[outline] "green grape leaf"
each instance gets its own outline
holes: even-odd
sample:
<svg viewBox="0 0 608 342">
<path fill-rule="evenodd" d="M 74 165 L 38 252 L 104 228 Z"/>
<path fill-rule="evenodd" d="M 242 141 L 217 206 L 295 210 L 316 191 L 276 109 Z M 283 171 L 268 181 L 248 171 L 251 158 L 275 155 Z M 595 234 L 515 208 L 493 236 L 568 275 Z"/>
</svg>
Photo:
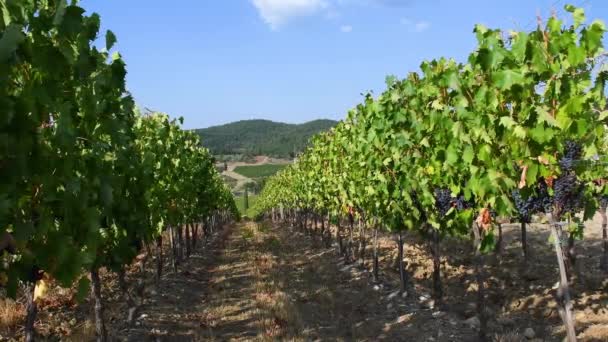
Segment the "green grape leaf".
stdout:
<svg viewBox="0 0 608 342">
<path fill-rule="evenodd" d="M 486 233 L 481 242 L 479 249 L 481 253 L 486 254 L 492 251 L 496 248 L 496 243 L 493 232 L 492 233 L 491 231 Z"/>
<path fill-rule="evenodd" d="M 82 277 L 79 281 L 78 283 L 76 297 L 77 302 L 81 303 L 85 300 L 90 290 L 90 280 L 86 277 Z"/>
<path fill-rule="evenodd" d="M 503 90 L 510 89 L 514 85 L 518 84 L 523 83 L 525 79 L 523 74 L 515 70 L 502 70 L 494 73 L 492 79 L 494 83 L 499 89 Z"/>
<path fill-rule="evenodd" d="M 584 9 L 580 8 L 578 8 L 570 4 L 566 4 L 564 8 L 568 12 L 572 13 L 574 21 L 574 28 L 578 28 L 585 20 L 585 16 Z"/>
<path fill-rule="evenodd" d="M 25 39 L 21 25 L 11 24 L 4 31 L 4 33 L 0 39 L 0 62 L 4 62 L 9 59 L 12 55 L 17 49 L 18 45 Z"/>
<path fill-rule="evenodd" d="M 606 30 L 605 24 L 601 21 L 596 20 L 588 27 L 587 27 L 585 32 L 582 38 L 582 43 L 583 41 L 586 48 L 589 54 L 595 54 L 602 45 L 602 41 L 603 35 Z"/>
<path fill-rule="evenodd" d="M 474 151 L 472 147 L 471 146 L 467 146 L 464 151 L 462 157 L 464 162 L 468 164 L 472 164 L 472 162 L 474 159 Z"/>
<path fill-rule="evenodd" d="M 516 125 L 516 123 L 514 119 L 512 117 L 508 116 L 504 116 L 500 118 L 500 124 L 505 127 L 510 129 L 511 128 Z"/>
<path fill-rule="evenodd" d="M 58 2 L 57 0 L 57 5 L 54 18 L 53 21 L 53 25 L 57 27 L 58 26 L 60 26 L 63 20 L 66 11 L 67 5 L 67 0 L 59 0 Z"/>
<path fill-rule="evenodd" d="M 527 135 L 526 130 L 525 128 L 519 125 L 518 125 L 514 127 L 513 134 L 517 137 L 521 139 L 525 139 Z"/>
<path fill-rule="evenodd" d="M 115 34 L 111 31 L 109 29 L 106 33 L 106 50 L 111 50 L 114 45 L 117 41 Z"/>
<path fill-rule="evenodd" d="M 2 12 L 3 23 L 4 27 L 8 27 L 10 25 L 12 20 L 11 17 L 10 13 L 6 5 L 6 3 L 7 2 L 4 1 L 0 2 L 0 8 Z"/>
<path fill-rule="evenodd" d="M 539 169 L 538 164 L 534 163 L 534 164 L 529 165 L 527 170 L 526 177 L 526 184 L 535 184 L 538 176 Z"/>
<path fill-rule="evenodd" d="M 576 67 L 585 62 L 586 55 L 583 47 L 581 47 L 574 45 L 570 45 L 568 48 L 568 62 L 572 65 L 570 66 Z"/>
<path fill-rule="evenodd" d="M 528 42 L 529 36 L 524 32 L 517 32 L 512 45 L 511 52 L 512 53 L 514 58 L 519 61 L 523 61 L 525 57 L 527 44 Z"/>
</svg>

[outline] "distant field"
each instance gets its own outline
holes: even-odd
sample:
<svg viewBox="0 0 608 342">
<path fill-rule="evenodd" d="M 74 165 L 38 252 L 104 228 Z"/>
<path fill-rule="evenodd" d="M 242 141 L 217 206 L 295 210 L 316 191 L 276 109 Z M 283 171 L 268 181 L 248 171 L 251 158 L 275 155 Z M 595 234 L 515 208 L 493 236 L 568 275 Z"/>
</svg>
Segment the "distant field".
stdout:
<svg viewBox="0 0 608 342">
<path fill-rule="evenodd" d="M 244 210 L 244 196 L 239 196 L 235 198 L 235 199 L 239 212 L 243 215 L 250 217 L 252 216 L 252 208 L 256 202 L 258 197 L 257 195 L 249 194 L 248 199 L 249 204 L 249 208 L 248 210 Z"/>
<path fill-rule="evenodd" d="M 231 177 L 224 175 L 222 175 L 222 178 L 227 185 L 232 189 L 236 186 L 238 181 L 235 179 Z"/>
<path fill-rule="evenodd" d="M 275 174 L 279 171 L 288 166 L 284 164 L 283 165 L 277 164 L 264 164 L 262 165 L 239 166 L 234 169 L 234 173 L 235 172 L 249 178 L 255 179 L 256 178 L 262 178 L 269 177 Z"/>
</svg>

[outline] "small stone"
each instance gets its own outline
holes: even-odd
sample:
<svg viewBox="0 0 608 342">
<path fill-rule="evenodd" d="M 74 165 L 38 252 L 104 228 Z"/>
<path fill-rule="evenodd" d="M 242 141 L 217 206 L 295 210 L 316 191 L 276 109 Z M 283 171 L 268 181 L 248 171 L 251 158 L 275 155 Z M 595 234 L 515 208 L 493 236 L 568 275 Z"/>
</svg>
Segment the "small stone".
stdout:
<svg viewBox="0 0 608 342">
<path fill-rule="evenodd" d="M 139 321 L 138 320 L 135 324 L 137 325 L 135 326 L 141 326 L 142 323 Z"/>
<path fill-rule="evenodd" d="M 406 298 L 408 295 L 407 291 L 404 291 L 401 295 L 402 298 Z"/>
<path fill-rule="evenodd" d="M 434 309 L 435 305 L 435 301 L 431 299 L 422 303 L 422 306 L 429 309 Z"/>
<path fill-rule="evenodd" d="M 387 306 L 387 310 L 391 310 L 393 307 L 393 303 L 389 303 Z"/>
<path fill-rule="evenodd" d="M 149 316 L 147 314 L 143 314 L 137 319 L 141 319 L 139 320 L 147 318 Z"/>
<path fill-rule="evenodd" d="M 402 323 L 408 320 L 412 316 L 410 315 L 403 315 L 399 317 L 398 316 L 397 323 Z"/>
<path fill-rule="evenodd" d="M 353 266 L 354 265 L 347 265 L 343 267 L 340 270 L 341 272 L 345 272 L 350 270 Z"/>
<path fill-rule="evenodd" d="M 439 311 L 435 311 L 437 312 L 433 312 L 432 315 L 433 318 L 440 318 L 445 316 L 446 314 L 445 312 Z"/>
<path fill-rule="evenodd" d="M 75 318 L 72 318 L 69 322 L 70 325 L 72 326 L 76 325 L 77 321 Z"/>
<path fill-rule="evenodd" d="M 424 294 L 419 297 L 419 301 L 422 302 L 426 301 L 431 298 L 429 297 L 431 296 Z"/>
<path fill-rule="evenodd" d="M 524 336 L 528 339 L 533 339 L 535 336 L 535 331 L 531 328 L 526 328 L 524 332 Z"/>
<path fill-rule="evenodd" d="M 155 290 L 151 290 L 150 293 L 151 296 L 156 296 L 157 295 L 157 291 Z"/>
<path fill-rule="evenodd" d="M 450 319 L 449 322 L 452 326 L 456 326 L 458 323 L 456 320 L 452 319 Z"/>
<path fill-rule="evenodd" d="M 400 291 L 396 291 L 390 294 L 389 295 L 387 298 L 387 300 L 391 300 L 395 298 L 399 295 Z"/>
<path fill-rule="evenodd" d="M 378 285 L 374 285 L 373 288 L 373 290 L 378 291 L 380 290 L 380 286 Z"/>
<path fill-rule="evenodd" d="M 479 328 L 481 323 L 480 322 L 479 318 L 476 316 L 474 316 L 464 321 L 464 324 L 474 329 L 478 329 Z"/>
</svg>

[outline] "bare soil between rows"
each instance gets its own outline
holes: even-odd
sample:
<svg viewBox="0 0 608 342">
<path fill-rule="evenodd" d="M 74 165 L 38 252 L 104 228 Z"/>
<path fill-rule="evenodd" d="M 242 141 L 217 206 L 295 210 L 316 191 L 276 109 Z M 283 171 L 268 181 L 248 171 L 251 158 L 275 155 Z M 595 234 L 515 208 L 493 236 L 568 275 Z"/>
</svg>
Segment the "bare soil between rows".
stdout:
<svg viewBox="0 0 608 342">
<path fill-rule="evenodd" d="M 360 261 L 348 264 L 338 255 L 336 245 L 328 247 L 321 241 L 293 227 L 265 222 L 260 223 L 244 222 L 227 227 L 200 246 L 176 273 L 166 272 L 158 288 L 153 283 L 152 261 L 144 276 L 143 303 L 132 326 L 126 324 L 126 307 L 113 274 L 104 273 L 104 295 L 110 335 L 114 341 L 267 341 L 282 340 L 305 341 L 476 341 L 477 333 L 474 322 L 476 289 L 472 260 L 473 253 L 470 241 L 442 240 L 442 278 L 444 289 L 444 301 L 441 305 L 430 300 L 432 267 L 431 254 L 425 242 L 413 235 L 407 237 L 405 256 L 410 283 L 406 296 L 398 293 L 397 248 L 390 235 L 380 237 L 380 283 L 373 283 L 371 275 L 371 245 Z M 490 336 L 497 341 L 562 341 L 564 333 L 553 296 L 553 286 L 558 278 L 554 254 L 548 241 L 548 230 L 542 225 L 532 225 L 528 233 L 532 261 L 524 268 L 520 250 L 518 225 L 504 225 L 504 247 L 499 255 L 488 256 L 486 265 Z M 596 232 L 591 230 L 588 238 L 578 243 L 579 261 L 582 277 L 573 285 L 577 331 L 581 341 L 608 341 L 608 297 L 606 276 L 598 268 L 601 245 Z M 85 341 L 94 339 L 90 304 L 88 300 L 79 304 L 72 299 L 73 291 L 55 288 L 41 304 L 36 328 L 41 334 L 41 340 Z M 19 340 L 21 331 L 17 328 L 3 333 L 4 340 Z M 141 276 L 134 267 L 129 273 L 130 283 Z M 526 338 L 523 333 L 528 328 L 534 330 L 534 337 Z"/>
</svg>

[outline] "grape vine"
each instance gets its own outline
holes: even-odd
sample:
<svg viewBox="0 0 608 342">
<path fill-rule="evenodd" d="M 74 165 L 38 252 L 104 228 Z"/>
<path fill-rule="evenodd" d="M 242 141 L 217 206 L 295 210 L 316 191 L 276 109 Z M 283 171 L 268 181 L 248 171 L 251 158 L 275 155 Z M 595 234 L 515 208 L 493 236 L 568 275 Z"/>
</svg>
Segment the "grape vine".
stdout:
<svg viewBox="0 0 608 342">
<path fill-rule="evenodd" d="M 25 324 L 27 341 L 33 340 L 36 304 L 32 299 L 33 284 L 44 273 L 66 287 L 77 284 L 81 298 L 92 285 L 98 340 L 105 341 L 107 337 L 100 294 L 99 267 L 122 273 L 124 266 L 130 264 L 143 246 L 161 238 L 166 230 L 173 229 L 178 242 L 185 232 L 186 239 L 193 238 L 192 227 L 203 222 L 217 224 L 237 215 L 232 196 L 215 170 L 211 156 L 193 132 L 182 130 L 178 122 L 160 114 L 140 115 L 125 85 L 126 65 L 118 52 L 111 52 L 117 39 L 111 31 L 105 32 L 105 46 L 99 50 L 94 43 L 99 36 L 100 19 L 97 14 L 87 15 L 77 1 L 53 0 L 14 1 L 0 0 L 0 104 L 4 110 L 0 120 L 0 233 L 11 238 L 11 254 L 0 269 L 0 275 L 10 295 L 16 295 L 18 284 L 25 283 L 28 316 Z"/>
<path fill-rule="evenodd" d="M 597 167 L 595 156 L 605 154 L 605 134 L 608 115 L 604 91 L 608 72 L 600 64 L 603 53 L 602 40 L 606 27 L 600 20 L 585 24 L 584 10 L 568 5 L 565 9 L 572 14 L 572 24 L 568 25 L 554 16 L 531 32 L 505 32 L 477 25 L 474 30 L 478 44 L 465 63 L 443 58 L 422 62 L 419 72 L 413 72 L 403 79 L 387 77 L 387 90 L 375 98 L 369 94 L 334 129 L 313 139 L 311 147 L 298 157 L 297 163 L 270 179 L 255 205 L 260 216 L 276 208 L 286 211 L 285 217 L 305 228 L 308 216 L 329 212 L 337 224 L 336 236 L 341 247 L 344 237 L 352 241 L 353 218 L 363 223 L 362 227 L 380 227 L 395 235 L 398 242 L 402 291 L 407 287 L 403 263 L 403 231 L 414 231 L 428 238 L 433 251 L 435 295 L 440 300 L 439 244 L 442 236 L 474 237 L 476 274 L 479 294 L 478 313 L 481 323 L 480 336 L 486 338 L 486 320 L 484 306 L 484 254 L 492 250 L 496 242 L 494 235 L 498 217 L 516 217 L 524 224 L 530 222 L 533 214 L 546 214 L 553 232 L 560 271 L 565 269 L 559 221 L 579 222 L 592 216 L 597 208 L 597 193 L 606 194 L 605 186 L 591 186 L 594 181 L 605 178 L 605 169 Z M 570 340 L 576 339 L 567 279 L 563 270 L 560 277 L 559 306 Z M 349 232 L 344 232 L 343 218 L 348 218 Z M 525 224 L 521 235 L 525 241 Z"/>
</svg>

